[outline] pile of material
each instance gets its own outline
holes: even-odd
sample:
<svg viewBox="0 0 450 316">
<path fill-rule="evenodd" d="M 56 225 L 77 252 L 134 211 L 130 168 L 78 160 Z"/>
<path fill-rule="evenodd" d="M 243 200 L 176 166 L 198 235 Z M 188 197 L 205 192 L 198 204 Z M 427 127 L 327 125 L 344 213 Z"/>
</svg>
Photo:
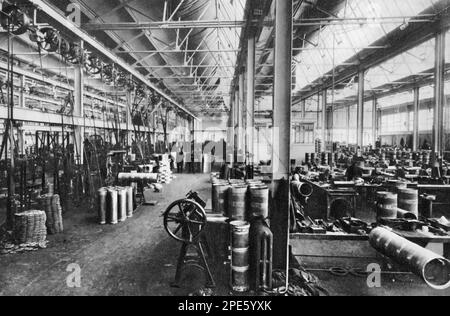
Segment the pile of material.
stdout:
<svg viewBox="0 0 450 316">
<path fill-rule="evenodd" d="M 103 225 L 108 224 L 115 225 L 120 222 L 124 222 L 128 218 L 133 217 L 135 200 L 135 196 L 133 187 L 108 187 L 99 189 L 97 206 L 98 210 L 98 218 L 99 224 Z"/>
<path fill-rule="evenodd" d="M 14 232 L 14 239 L 18 245 L 27 244 L 38 244 L 46 242 L 47 234 L 46 222 L 47 218 L 46 213 L 42 211 L 35 210 L 16 214 L 15 213 Z"/>
<path fill-rule="evenodd" d="M 62 209 L 60 203 L 60 199 L 59 195 L 48 194 L 40 197 L 39 201 L 41 208 L 45 211 L 47 219 L 46 224 L 48 234 L 53 235 L 62 233 L 64 229 L 63 226 Z"/>
</svg>

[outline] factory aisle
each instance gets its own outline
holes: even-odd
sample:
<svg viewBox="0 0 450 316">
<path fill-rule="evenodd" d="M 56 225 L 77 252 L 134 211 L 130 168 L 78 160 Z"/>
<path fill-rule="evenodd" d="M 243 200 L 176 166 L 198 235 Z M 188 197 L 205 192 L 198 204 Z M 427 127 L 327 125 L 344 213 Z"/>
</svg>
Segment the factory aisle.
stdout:
<svg viewBox="0 0 450 316">
<path fill-rule="evenodd" d="M 156 296 L 163 295 L 186 295 L 195 289 L 196 282 L 187 282 L 193 287 L 189 289 L 173 289 L 168 286 L 175 273 L 175 265 L 179 249 L 179 245 L 167 235 L 163 227 L 161 215 L 167 206 L 175 200 L 182 198 L 191 190 L 195 190 L 206 200 L 210 198 L 209 175 L 178 175 L 177 179 L 164 187 L 163 193 L 154 195 L 154 199 L 160 203 L 156 206 L 142 206 L 131 220 L 116 226 L 100 226 L 95 223 L 95 214 L 81 211 L 77 213 L 72 212 L 66 219 L 66 232 L 62 235 L 49 237 L 50 243 L 48 249 L 22 254 L 0 256 L 0 295 L 148 295 Z M 66 280 L 77 280 L 69 277 L 74 270 L 66 271 L 74 264 L 81 268 L 81 288 L 70 288 Z"/>
</svg>

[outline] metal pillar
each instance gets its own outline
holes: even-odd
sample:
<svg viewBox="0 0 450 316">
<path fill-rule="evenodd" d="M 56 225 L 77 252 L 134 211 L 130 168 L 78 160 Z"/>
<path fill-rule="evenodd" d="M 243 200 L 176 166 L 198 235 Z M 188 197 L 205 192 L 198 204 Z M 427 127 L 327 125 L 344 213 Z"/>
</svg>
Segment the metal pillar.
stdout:
<svg viewBox="0 0 450 316">
<path fill-rule="evenodd" d="M 244 135 L 245 131 L 244 124 L 244 119 L 245 103 L 244 105 L 245 93 L 244 89 L 245 82 L 245 78 L 243 72 L 239 77 L 239 91 L 238 100 L 239 104 L 238 111 L 238 146 L 237 148 L 238 162 L 241 163 L 245 161 L 244 157 L 245 153 L 245 140 Z"/>
<path fill-rule="evenodd" d="M 84 74 L 82 66 L 79 65 L 74 68 L 75 75 L 74 78 L 74 107 L 73 114 L 74 116 L 84 118 Z M 85 128 L 82 126 L 74 126 L 74 137 L 76 149 L 75 154 L 78 155 L 78 163 L 83 166 L 84 160 L 84 144 Z M 84 47 L 83 43 L 81 43 L 81 47 Z"/>
<path fill-rule="evenodd" d="M 378 138 L 378 130 L 377 126 L 378 120 L 378 112 L 377 99 L 374 95 L 374 97 L 372 101 L 372 137 L 373 139 L 372 146 L 375 148 Z"/>
<path fill-rule="evenodd" d="M 365 89 L 364 84 L 365 75 L 365 71 L 363 69 L 359 71 L 358 82 L 358 93 L 357 116 L 357 146 L 361 148 L 363 147 L 364 143 L 364 93 Z"/>
<path fill-rule="evenodd" d="M 252 31 L 248 40 L 247 73 L 247 86 L 246 123 L 246 146 L 247 164 L 250 170 L 252 169 L 255 161 L 255 152 L 254 131 L 255 119 L 254 121 L 255 105 L 255 76 L 256 66 L 255 61 L 256 57 L 255 53 L 256 45 L 256 40 L 255 36 Z"/>
<path fill-rule="evenodd" d="M 433 136 L 433 158 L 435 159 L 443 156 L 444 128 L 444 103 L 445 97 L 444 93 L 445 57 L 445 46 L 446 32 L 441 31 L 436 35 L 435 66 L 435 96 L 434 113 Z"/>
<path fill-rule="evenodd" d="M 233 98 L 231 98 L 230 104 L 231 104 L 230 108 L 231 108 L 228 127 L 228 131 L 227 152 L 227 156 L 226 154 L 227 163 L 233 163 L 234 159 L 235 149 L 235 137 L 236 115 L 236 103 L 235 103 Z"/>
<path fill-rule="evenodd" d="M 420 142 L 419 144 L 420 139 L 419 122 L 420 99 L 420 89 L 421 88 L 418 87 L 414 88 L 414 104 L 413 108 L 414 114 L 413 135 L 413 151 L 416 152 L 418 151 L 420 147 Z"/>
<path fill-rule="evenodd" d="M 328 120 L 327 113 L 328 115 L 327 108 L 327 90 L 323 90 L 322 93 L 321 97 L 322 109 L 322 138 L 321 136 L 322 142 L 322 151 L 326 152 L 327 142 L 327 126 Z"/>
<path fill-rule="evenodd" d="M 134 96 L 134 93 L 130 91 L 127 91 L 127 97 L 126 118 L 126 146 L 129 147 L 129 152 L 131 155 L 132 151 L 132 135 L 130 130 L 133 125 L 132 120 L 132 112 Z M 137 138 L 137 135 L 135 135 L 135 138 Z"/>
<path fill-rule="evenodd" d="M 347 141 L 347 144 L 350 145 L 350 129 L 351 113 L 351 106 L 347 106 L 347 133 L 346 137 Z"/>
<path fill-rule="evenodd" d="M 274 234 L 274 268 L 286 268 L 290 262 L 287 253 L 289 246 L 289 236 L 290 188 L 290 162 L 291 128 L 292 122 L 291 118 L 292 98 L 291 100 L 292 86 L 292 57 L 293 35 L 293 0 L 276 0 L 275 47 L 274 87 L 273 136 L 272 152 L 273 182 L 273 190 L 274 208 L 272 216 L 272 226 Z"/>
</svg>

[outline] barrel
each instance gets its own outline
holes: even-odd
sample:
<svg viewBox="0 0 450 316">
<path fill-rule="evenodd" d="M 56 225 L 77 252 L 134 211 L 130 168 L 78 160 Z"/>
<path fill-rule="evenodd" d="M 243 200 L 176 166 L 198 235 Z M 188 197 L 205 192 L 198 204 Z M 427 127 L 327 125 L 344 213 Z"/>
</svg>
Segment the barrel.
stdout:
<svg viewBox="0 0 450 316">
<path fill-rule="evenodd" d="M 400 189 L 398 195 L 398 208 L 402 209 L 410 213 L 411 213 L 415 214 L 418 218 L 419 214 L 419 194 L 418 190 L 410 189 Z"/>
<path fill-rule="evenodd" d="M 213 208 L 212 210 L 214 214 L 223 214 L 225 217 L 227 214 L 227 195 L 228 189 L 231 187 L 227 184 L 222 182 L 217 182 L 219 183 L 214 184 L 212 188 L 212 204 Z"/>
<path fill-rule="evenodd" d="M 377 219 L 396 219 L 398 215 L 397 206 L 398 196 L 395 194 L 388 192 L 380 192 L 378 193 L 377 194 Z"/>
<path fill-rule="evenodd" d="M 249 238 L 250 226 L 247 222 L 241 221 L 234 221 L 230 223 L 232 231 L 232 239 L 231 244 L 232 248 L 231 273 L 231 287 L 233 291 L 240 293 L 246 292 L 250 290 L 249 277 Z"/>
<path fill-rule="evenodd" d="M 232 220 L 239 221 L 245 221 L 246 217 L 246 198 L 248 187 L 244 185 L 240 186 L 235 185 L 230 188 L 228 192 L 228 212 L 229 216 Z"/>
<path fill-rule="evenodd" d="M 107 223 L 110 224 L 114 225 L 118 223 L 118 192 L 113 188 L 109 188 L 107 192 L 107 219 Z"/>
<path fill-rule="evenodd" d="M 250 197 L 250 202 L 249 219 L 255 219 L 259 218 L 266 219 L 269 217 L 269 190 L 267 186 L 255 185 L 257 186 L 251 186 L 249 192 L 250 190 L 249 199 Z"/>
<path fill-rule="evenodd" d="M 131 186 L 126 188 L 127 200 L 127 217 L 129 218 L 133 217 L 134 207 L 134 195 L 133 186 L 132 188 Z"/>
<path fill-rule="evenodd" d="M 119 187 L 118 189 L 117 187 L 118 195 L 118 212 L 119 222 L 123 222 L 126 221 L 127 217 L 127 192 L 126 188 Z"/>
<path fill-rule="evenodd" d="M 98 190 L 98 218 L 100 225 L 105 225 L 106 223 L 107 203 L 107 196 L 108 192 L 107 189 L 103 188 L 102 188 Z"/>
</svg>

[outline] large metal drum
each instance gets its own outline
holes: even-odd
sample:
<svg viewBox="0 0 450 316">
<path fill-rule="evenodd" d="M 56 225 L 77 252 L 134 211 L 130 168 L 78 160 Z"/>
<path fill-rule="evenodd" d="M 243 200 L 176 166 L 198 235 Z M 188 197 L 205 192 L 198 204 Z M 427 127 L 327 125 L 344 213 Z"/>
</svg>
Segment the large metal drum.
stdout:
<svg viewBox="0 0 450 316">
<path fill-rule="evenodd" d="M 105 225 L 106 223 L 107 203 L 107 196 L 108 192 L 107 189 L 103 188 L 102 188 L 98 190 L 98 218 L 100 225 Z"/>
<path fill-rule="evenodd" d="M 122 222 L 126 221 L 127 217 L 127 191 L 125 188 L 119 187 L 118 189 L 117 187 L 118 195 L 118 210 L 119 222 Z"/>
<path fill-rule="evenodd" d="M 402 209 L 417 216 L 419 215 L 419 193 L 417 190 L 411 189 L 400 189 L 398 195 L 398 208 Z"/>
<path fill-rule="evenodd" d="M 212 186 L 212 204 L 213 210 L 212 210 L 214 214 L 222 214 L 225 216 L 229 215 L 228 214 L 227 209 L 227 195 L 228 189 L 231 187 L 227 184 L 222 182 L 218 182 Z"/>
<path fill-rule="evenodd" d="M 398 215 L 397 206 L 397 202 L 398 200 L 397 195 L 389 192 L 378 192 L 377 195 L 377 219 L 396 219 Z"/>
<path fill-rule="evenodd" d="M 230 223 L 232 231 L 231 245 L 232 250 L 231 275 L 231 287 L 233 291 L 241 293 L 249 291 L 250 287 L 249 280 L 249 238 L 250 226 L 247 222 L 241 221 L 234 221 Z"/>
<path fill-rule="evenodd" d="M 249 213 L 248 215 L 249 219 L 254 219 L 258 218 L 267 219 L 269 216 L 269 189 L 267 186 L 259 185 L 250 186 L 249 193 L 250 202 Z"/>
<path fill-rule="evenodd" d="M 127 217 L 129 218 L 133 217 L 134 207 L 134 192 L 133 187 L 128 187 L 126 188 L 127 200 Z"/>
<path fill-rule="evenodd" d="M 237 221 L 246 221 L 246 199 L 248 188 L 246 185 L 241 186 L 235 185 L 237 186 L 233 186 L 229 189 L 228 196 L 228 212 L 231 219 Z"/>
<path fill-rule="evenodd" d="M 112 188 L 108 188 L 107 201 L 107 214 L 106 219 L 107 217 L 107 223 L 110 224 L 114 225 L 118 224 L 118 193 L 116 189 Z"/>
</svg>

